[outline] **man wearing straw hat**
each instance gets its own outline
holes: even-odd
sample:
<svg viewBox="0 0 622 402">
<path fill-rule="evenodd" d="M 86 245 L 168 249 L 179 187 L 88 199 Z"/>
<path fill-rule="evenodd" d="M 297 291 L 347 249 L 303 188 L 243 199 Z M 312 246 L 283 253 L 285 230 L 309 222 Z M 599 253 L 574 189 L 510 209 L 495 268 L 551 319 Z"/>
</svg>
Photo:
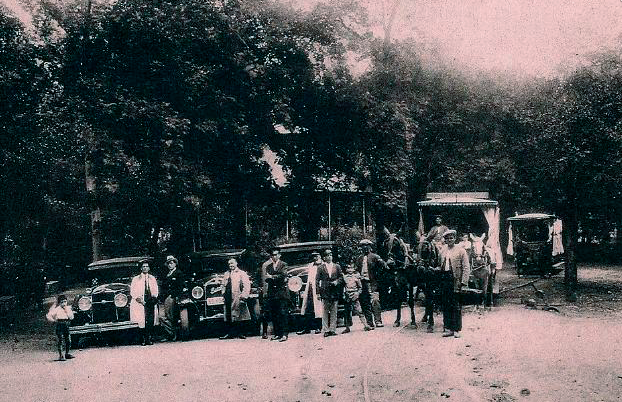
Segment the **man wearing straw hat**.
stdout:
<svg viewBox="0 0 622 402">
<path fill-rule="evenodd" d="M 170 255 L 166 257 L 165 266 L 169 269 L 163 282 L 164 309 L 164 318 L 161 322 L 161 324 L 167 334 L 168 340 L 172 341 L 176 340 L 177 324 L 178 319 L 177 300 L 181 294 L 183 287 L 183 275 L 181 271 L 178 267 L 178 261 L 174 256 Z"/>
<path fill-rule="evenodd" d="M 441 253 L 442 285 L 443 311 L 443 317 L 444 327 L 446 331 L 442 337 L 454 337 L 459 338 L 462 327 L 462 322 L 460 296 L 462 288 L 467 286 L 470 273 L 469 259 L 466 250 L 462 247 L 456 245 L 456 240 L 457 234 L 455 230 L 446 230 L 443 235 L 446 244 Z"/>
</svg>

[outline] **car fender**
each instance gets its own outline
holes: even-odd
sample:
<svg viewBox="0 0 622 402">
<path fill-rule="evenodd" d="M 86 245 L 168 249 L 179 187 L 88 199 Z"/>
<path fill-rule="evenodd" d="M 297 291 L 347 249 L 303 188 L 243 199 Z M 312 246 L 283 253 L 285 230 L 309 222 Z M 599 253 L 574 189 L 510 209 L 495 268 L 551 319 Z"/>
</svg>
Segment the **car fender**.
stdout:
<svg viewBox="0 0 622 402">
<path fill-rule="evenodd" d="M 188 307 L 188 306 L 192 306 L 192 310 L 196 310 L 196 301 L 190 298 L 181 298 L 178 303 L 179 308 Z"/>
</svg>

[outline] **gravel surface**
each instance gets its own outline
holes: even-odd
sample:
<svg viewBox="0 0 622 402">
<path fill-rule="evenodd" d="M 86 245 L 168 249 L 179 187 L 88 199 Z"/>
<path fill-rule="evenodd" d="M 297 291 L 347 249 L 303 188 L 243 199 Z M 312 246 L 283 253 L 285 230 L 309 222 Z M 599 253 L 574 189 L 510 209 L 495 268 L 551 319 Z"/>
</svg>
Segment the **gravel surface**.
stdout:
<svg viewBox="0 0 622 402">
<path fill-rule="evenodd" d="M 498 306 L 489 311 L 476 311 L 471 307 L 465 307 L 463 338 L 441 338 L 442 316 L 438 316 L 435 334 L 425 333 L 423 324 L 418 329 L 385 327 L 372 332 L 363 332 L 360 326 L 355 326 L 352 333 L 326 338 L 319 335 L 292 335 L 287 343 L 271 342 L 254 337 L 243 340 L 206 339 L 172 343 L 161 343 L 148 347 L 121 345 L 110 347 L 91 347 L 75 351 L 75 359 L 63 362 L 55 361 L 53 329 L 41 319 L 42 313 L 26 312 L 20 316 L 20 325 L 9 327 L 6 322 L 0 333 L 0 383 L 3 389 L 1 400 L 12 401 L 200 401 L 440 401 L 618 401 L 622 392 L 622 356 L 621 267 L 586 266 L 579 271 L 580 297 L 574 304 L 564 302 L 562 277 L 539 282 L 537 287 L 544 291 L 548 302 L 558 306 L 560 313 L 543 311 L 539 303 L 535 309 L 525 308 L 520 301 L 534 296 L 533 289 L 522 289 L 505 293 Z M 507 271 L 500 275 L 501 288 L 509 288 L 525 281 Z M 385 312 L 385 323 L 391 323 L 396 312 Z"/>
</svg>

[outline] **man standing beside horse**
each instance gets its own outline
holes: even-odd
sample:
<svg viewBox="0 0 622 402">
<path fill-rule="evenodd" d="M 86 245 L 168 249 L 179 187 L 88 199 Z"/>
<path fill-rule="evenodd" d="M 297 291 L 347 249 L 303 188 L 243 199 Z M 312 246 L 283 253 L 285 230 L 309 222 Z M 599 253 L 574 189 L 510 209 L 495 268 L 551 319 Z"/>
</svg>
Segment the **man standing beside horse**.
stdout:
<svg viewBox="0 0 622 402">
<path fill-rule="evenodd" d="M 383 261 L 381 257 L 371 251 L 372 242 L 366 238 L 358 242 L 363 254 L 356 259 L 355 266 L 357 271 L 361 276 L 362 287 L 363 287 L 359 300 L 367 321 L 370 328 L 379 327 L 383 327 L 377 280 L 383 270 L 387 270 L 387 264 Z"/>
<path fill-rule="evenodd" d="M 443 314 L 444 327 L 447 332 L 443 334 L 443 338 L 453 336 L 459 339 L 462 326 L 462 321 L 460 295 L 462 288 L 468 286 L 470 270 L 469 258 L 465 249 L 455 244 L 457 235 L 455 230 L 446 230 L 443 236 L 446 244 L 441 253 L 442 284 Z"/>
</svg>

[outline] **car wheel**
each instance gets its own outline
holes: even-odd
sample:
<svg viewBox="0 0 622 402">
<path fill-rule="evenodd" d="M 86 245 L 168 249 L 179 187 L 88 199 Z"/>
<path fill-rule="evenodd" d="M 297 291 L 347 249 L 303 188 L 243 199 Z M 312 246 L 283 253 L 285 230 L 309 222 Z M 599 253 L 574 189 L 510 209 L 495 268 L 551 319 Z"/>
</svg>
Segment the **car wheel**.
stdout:
<svg viewBox="0 0 622 402">
<path fill-rule="evenodd" d="M 185 308 L 180 311 L 180 337 L 182 341 L 188 340 L 190 333 L 190 328 L 189 313 L 188 309 Z"/>
</svg>

